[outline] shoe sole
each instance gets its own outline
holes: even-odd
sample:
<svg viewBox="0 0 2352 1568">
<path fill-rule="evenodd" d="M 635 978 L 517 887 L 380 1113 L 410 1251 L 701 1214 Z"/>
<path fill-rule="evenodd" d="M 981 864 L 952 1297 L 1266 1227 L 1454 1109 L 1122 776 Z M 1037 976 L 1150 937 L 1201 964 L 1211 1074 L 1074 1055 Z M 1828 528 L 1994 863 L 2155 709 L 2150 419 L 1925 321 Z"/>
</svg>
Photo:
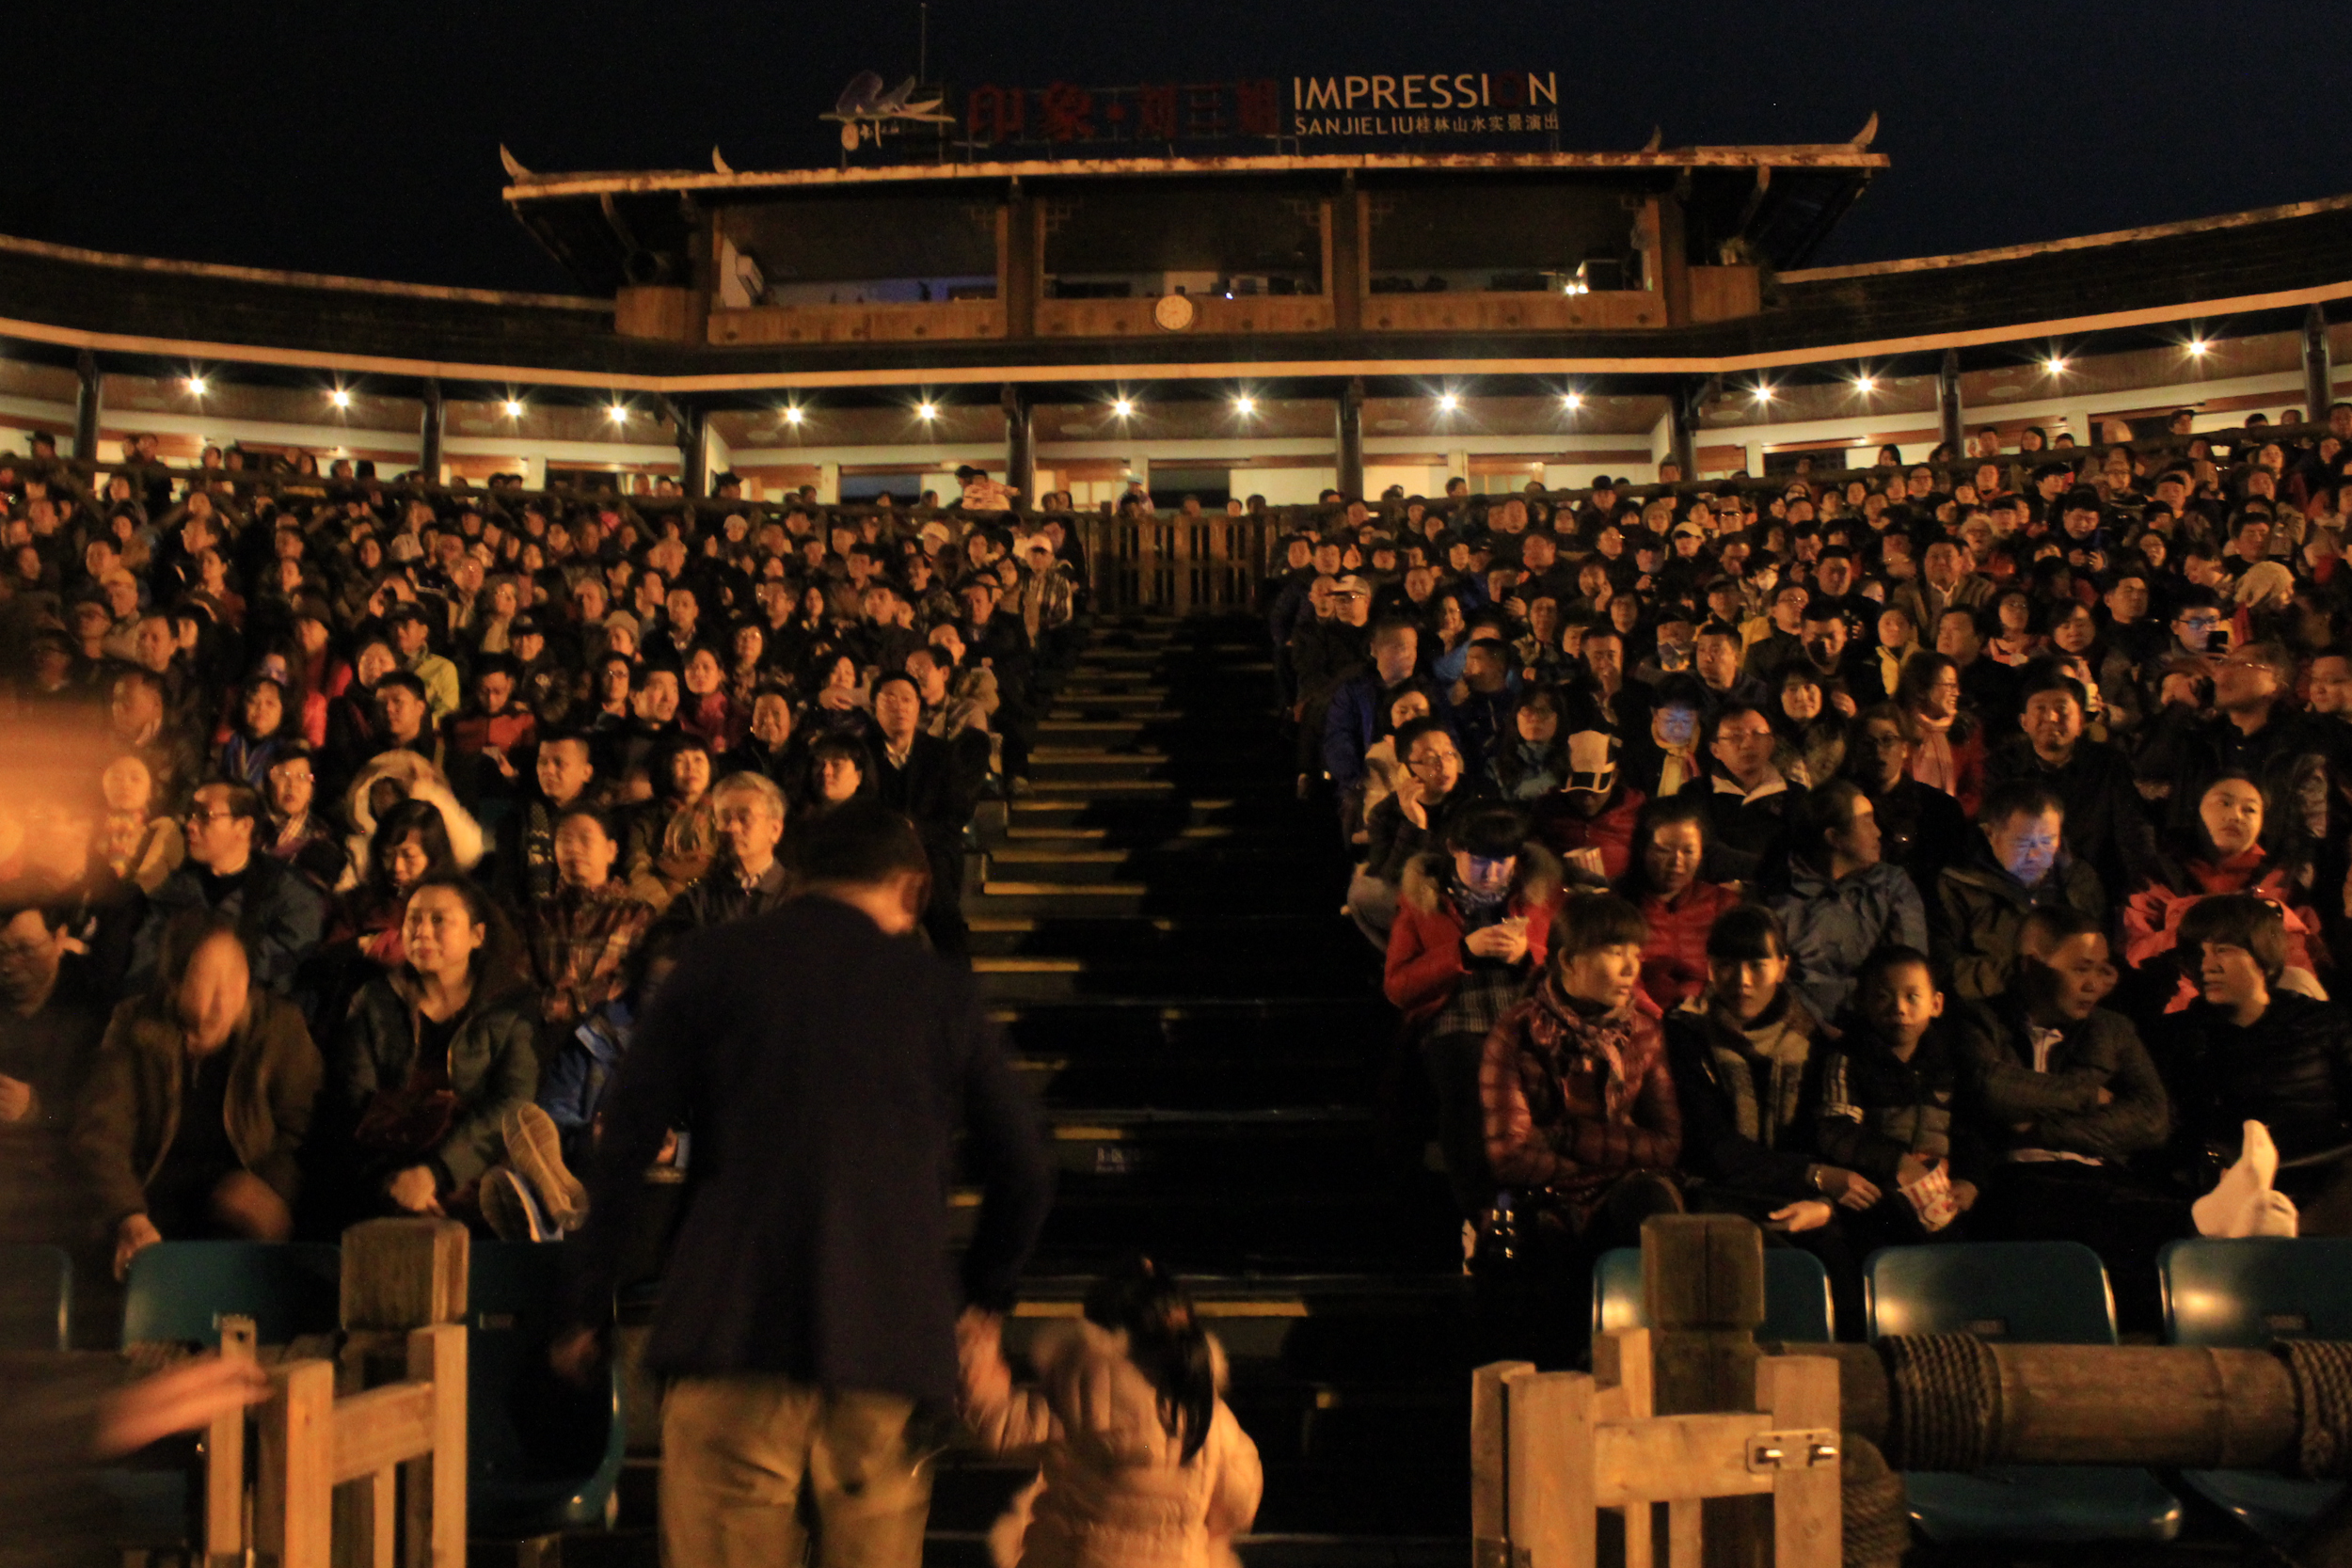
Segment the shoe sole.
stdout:
<svg viewBox="0 0 2352 1568">
<path fill-rule="evenodd" d="M 536 1221 L 530 1199 L 516 1184 L 521 1179 L 509 1168 L 503 1174 L 506 1180 L 485 1179 L 481 1187 L 480 1202 L 485 1221 L 500 1240 L 510 1242 L 542 1242 L 546 1239 Z"/>
<path fill-rule="evenodd" d="M 585 1187 L 568 1169 L 562 1157 L 559 1135 L 550 1117 L 536 1106 L 524 1106 L 508 1113 L 501 1131 L 516 1170 L 533 1186 L 560 1231 L 575 1229 L 585 1218 L 588 1202 Z"/>
</svg>

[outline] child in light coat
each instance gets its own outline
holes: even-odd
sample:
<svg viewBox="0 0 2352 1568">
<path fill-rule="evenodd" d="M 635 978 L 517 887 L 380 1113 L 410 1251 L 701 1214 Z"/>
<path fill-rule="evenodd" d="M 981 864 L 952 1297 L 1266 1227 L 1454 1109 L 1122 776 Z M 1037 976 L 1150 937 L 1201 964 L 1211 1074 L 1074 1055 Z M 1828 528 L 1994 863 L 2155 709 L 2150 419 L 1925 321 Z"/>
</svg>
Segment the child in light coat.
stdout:
<svg viewBox="0 0 2352 1568">
<path fill-rule="evenodd" d="M 983 1448 L 998 1455 L 1035 1456 L 1042 1472 L 991 1537 L 1001 1568 L 1213 1568 L 1236 1563 L 1231 1542 L 1254 1520 L 1263 1483 L 1258 1451 L 1219 1395 L 1226 1372 L 1221 1348 L 1200 1325 L 1188 1295 L 1147 1259 L 1098 1280 L 1078 1321 L 1047 1328 L 1033 1348 L 1039 1385 L 1016 1386 L 1003 1356 L 996 1319 L 969 1320 L 960 1336 L 963 1416 Z"/>
</svg>

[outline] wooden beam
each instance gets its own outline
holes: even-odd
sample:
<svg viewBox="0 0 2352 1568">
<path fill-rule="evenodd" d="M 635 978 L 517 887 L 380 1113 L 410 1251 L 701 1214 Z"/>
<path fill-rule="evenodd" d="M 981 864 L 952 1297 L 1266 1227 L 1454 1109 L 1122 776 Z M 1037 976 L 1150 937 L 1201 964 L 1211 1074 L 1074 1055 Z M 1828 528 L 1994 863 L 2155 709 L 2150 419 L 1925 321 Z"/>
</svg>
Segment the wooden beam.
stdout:
<svg viewBox="0 0 2352 1568">
<path fill-rule="evenodd" d="M 1774 1568 L 1836 1568 L 1842 1560 L 1841 1463 L 1834 1461 L 1785 1466 L 1773 1477 Z M 1779 1431 L 1823 1429 L 1835 1433 L 1840 1427 L 1837 1362 L 1827 1357 L 1774 1356 L 1757 1362 L 1756 1402 Z"/>
<path fill-rule="evenodd" d="M 344 1231 L 342 1246 L 341 1323 L 345 1330 L 405 1331 L 434 1323 L 461 1322 L 466 1315 L 468 1293 L 468 1233 L 462 1225 L 447 1220 L 389 1218 L 365 1222 Z"/>
<path fill-rule="evenodd" d="M 2303 328 L 2303 359 L 2308 420 L 2315 425 L 2326 421 L 2329 405 L 2335 401 L 2327 313 L 2323 304 L 2314 301 L 2307 309 Z"/>
<path fill-rule="evenodd" d="M 467 1332 L 461 1323 L 442 1323 L 417 1329 L 410 1338 L 409 1375 L 413 1380 L 430 1383 L 437 1392 L 431 1457 L 405 1466 L 408 1489 L 408 1568 L 466 1568 L 468 1491 Z"/>
<path fill-rule="evenodd" d="M 241 1408 L 216 1417 L 208 1429 L 205 1446 L 205 1551 L 214 1561 L 241 1560 L 246 1548 L 245 1486 L 246 1411 Z M 220 1323 L 220 1355 L 224 1360 L 252 1362 L 255 1358 L 256 1324 L 249 1316 L 227 1316 Z"/>
<path fill-rule="evenodd" d="M 437 1391 L 431 1384 L 405 1382 L 339 1399 L 334 1407 L 332 1430 L 332 1481 L 339 1485 L 429 1454 L 437 1433 Z"/>
<path fill-rule="evenodd" d="M 330 1568 L 332 1528 L 330 1469 L 334 1365 L 322 1359 L 281 1363 L 272 1373 L 273 1395 L 262 1415 L 259 1474 L 255 1508 L 254 1550 L 284 1568 Z"/>
<path fill-rule="evenodd" d="M 1473 1370 L 1470 1433 L 1471 1480 L 1471 1523 L 1474 1563 L 1507 1561 L 1509 1547 L 1509 1481 L 1507 1388 L 1511 1378 L 1534 1374 L 1535 1368 L 1532 1362 L 1511 1361 L 1485 1365 Z"/>
</svg>

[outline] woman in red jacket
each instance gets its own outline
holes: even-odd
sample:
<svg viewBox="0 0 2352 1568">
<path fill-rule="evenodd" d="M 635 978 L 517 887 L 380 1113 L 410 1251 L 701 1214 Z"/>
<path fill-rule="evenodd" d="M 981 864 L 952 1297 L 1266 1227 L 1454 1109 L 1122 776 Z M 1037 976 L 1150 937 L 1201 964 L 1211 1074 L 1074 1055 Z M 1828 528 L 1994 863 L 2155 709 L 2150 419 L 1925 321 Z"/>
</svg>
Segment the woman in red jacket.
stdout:
<svg viewBox="0 0 2352 1568">
<path fill-rule="evenodd" d="M 1388 950 L 1384 990 L 1417 1037 L 1439 1106 L 1439 1140 L 1451 1186 L 1467 1217 L 1486 1212 L 1494 1192 L 1484 1156 L 1477 1078 L 1485 1039 L 1497 1021 L 1525 991 L 1531 975 L 1542 971 L 1551 915 L 1562 894 L 1558 863 L 1528 836 L 1526 817 L 1515 809 L 1495 807 L 1461 814 L 1449 826 L 1443 850 L 1422 855 L 1406 868 Z"/>
<path fill-rule="evenodd" d="M 1680 796 L 1652 800 L 1644 809 L 1634 833 L 1632 861 L 1615 890 L 1638 908 L 1647 925 L 1648 935 L 1642 953 L 1641 990 L 1663 1014 L 1704 990 L 1708 979 L 1707 939 L 1716 919 L 1740 901 L 1731 889 L 1699 879 L 1698 872 L 1707 849 L 1708 829 L 1702 798 Z"/>
<path fill-rule="evenodd" d="M 2166 870 L 2131 896 L 2123 914 L 2124 958 L 2132 970 L 2174 950 L 2180 920 L 2203 897 L 2249 893 L 2280 908 L 2285 924 L 2286 990 L 2325 996 L 2316 972 L 2328 962 L 2315 912 L 2295 905 L 2299 893 L 2293 873 L 2264 844 L 2267 802 L 2256 783 L 2243 771 L 2231 770 L 2208 784 L 2199 801 L 2198 824 L 2191 840 L 2166 856 Z M 2196 975 L 2185 974 L 2165 1010 L 2180 1011 L 2197 998 Z"/>
</svg>

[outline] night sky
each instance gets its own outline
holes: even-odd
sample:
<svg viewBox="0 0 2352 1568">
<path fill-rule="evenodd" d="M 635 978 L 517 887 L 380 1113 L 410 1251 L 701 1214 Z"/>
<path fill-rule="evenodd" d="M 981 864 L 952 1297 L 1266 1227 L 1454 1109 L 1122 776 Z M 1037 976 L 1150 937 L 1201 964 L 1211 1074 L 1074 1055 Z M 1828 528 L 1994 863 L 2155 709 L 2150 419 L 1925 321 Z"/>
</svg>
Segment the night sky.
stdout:
<svg viewBox="0 0 2352 1568">
<path fill-rule="evenodd" d="M 930 10 L 931 76 L 952 83 L 1104 85 L 1376 71 L 1558 70 L 1565 148 L 1635 149 L 1661 124 L 1667 145 L 1847 140 L 1875 109 L 1892 163 L 1817 260 L 1824 263 L 1976 248 L 2352 193 L 2343 119 L 2352 96 L 2352 34 L 2328 5 L 2142 0 L 2138 5 L 1919 3 L 1464 4 L 1462 0 L 1258 0 L 1253 5 L 1121 6 L 1096 0 L 936 0 Z M 915 0 L 757 5 L 615 0 L 196 5 L 72 0 L 13 14 L 0 119 L 0 232 L 125 252 L 442 283 L 532 289 L 569 288 L 501 202 L 500 142 L 534 170 L 706 167 L 714 141 L 737 169 L 835 162 L 834 128 L 816 119 L 859 69 L 898 81 L 916 66 Z"/>
</svg>

